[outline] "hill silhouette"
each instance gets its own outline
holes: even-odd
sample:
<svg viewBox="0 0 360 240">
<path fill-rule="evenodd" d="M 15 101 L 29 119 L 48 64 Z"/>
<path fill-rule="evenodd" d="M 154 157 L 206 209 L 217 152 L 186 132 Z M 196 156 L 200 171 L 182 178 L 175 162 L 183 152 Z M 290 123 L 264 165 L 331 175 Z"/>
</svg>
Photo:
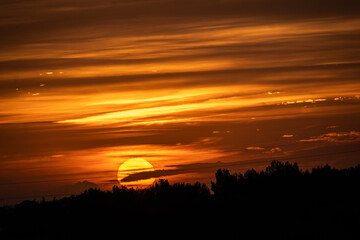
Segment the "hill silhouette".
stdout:
<svg viewBox="0 0 360 240">
<path fill-rule="evenodd" d="M 162 178 L 147 189 L 129 189 L 124 187 L 114 186 L 111 192 L 98 189 L 89 189 L 78 195 L 51 201 L 25 201 L 12 207 L 8 206 L 0 207 L 0 235 L 7 239 L 83 239 L 88 237 L 109 238 L 149 238 L 225 239 L 360 239 L 359 229 L 360 223 L 360 197 L 359 193 L 360 165 L 342 170 L 334 169 L 329 166 L 317 167 L 309 171 L 303 171 L 294 163 L 273 161 L 265 170 L 258 172 L 252 169 L 243 174 L 237 173 L 232 174 L 226 169 L 220 169 L 215 173 L 216 179 L 211 184 L 211 189 L 202 183 L 188 184 L 181 183 L 171 184 Z"/>
</svg>

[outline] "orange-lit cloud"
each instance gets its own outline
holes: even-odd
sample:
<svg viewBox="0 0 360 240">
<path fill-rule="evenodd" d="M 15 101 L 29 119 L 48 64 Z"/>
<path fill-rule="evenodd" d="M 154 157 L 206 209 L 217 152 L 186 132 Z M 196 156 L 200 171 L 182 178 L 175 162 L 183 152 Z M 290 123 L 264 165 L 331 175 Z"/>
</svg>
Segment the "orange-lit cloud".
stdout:
<svg viewBox="0 0 360 240">
<path fill-rule="evenodd" d="M 246 147 L 247 150 L 265 150 L 265 148 L 261 147 Z"/>
<path fill-rule="evenodd" d="M 319 141 L 336 142 L 340 143 L 353 142 L 359 142 L 360 140 L 360 132 L 356 131 L 351 131 L 349 132 L 334 132 L 323 134 L 319 136 L 315 137 L 312 137 L 308 139 L 306 139 L 298 140 L 301 142 L 315 142 Z"/>
<path fill-rule="evenodd" d="M 290 138 L 294 136 L 293 134 L 285 134 L 281 136 L 284 138 Z"/>
</svg>

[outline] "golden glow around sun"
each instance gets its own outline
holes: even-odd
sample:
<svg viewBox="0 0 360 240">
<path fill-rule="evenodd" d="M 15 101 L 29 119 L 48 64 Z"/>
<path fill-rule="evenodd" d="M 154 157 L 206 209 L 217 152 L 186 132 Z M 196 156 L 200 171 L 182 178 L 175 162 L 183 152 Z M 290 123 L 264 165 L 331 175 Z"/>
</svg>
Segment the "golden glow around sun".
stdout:
<svg viewBox="0 0 360 240">
<path fill-rule="evenodd" d="M 129 186 L 144 187 L 145 187 L 152 184 L 153 183 L 155 179 L 153 178 L 135 181 L 128 182 L 126 181 L 122 181 L 123 179 L 131 174 L 133 174 L 143 172 L 154 171 L 153 167 L 149 162 L 142 158 L 132 158 L 122 163 L 124 164 L 121 164 L 118 170 L 117 178 L 121 185 Z"/>
</svg>

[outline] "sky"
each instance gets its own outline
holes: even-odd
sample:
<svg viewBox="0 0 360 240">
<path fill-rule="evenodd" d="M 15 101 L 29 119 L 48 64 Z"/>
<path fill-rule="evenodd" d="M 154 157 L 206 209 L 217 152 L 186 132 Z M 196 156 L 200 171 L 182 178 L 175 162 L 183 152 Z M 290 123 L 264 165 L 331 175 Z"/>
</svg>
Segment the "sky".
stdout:
<svg viewBox="0 0 360 240">
<path fill-rule="evenodd" d="M 119 183 L 119 167 L 128 160 L 139 159 L 152 165 L 151 171 L 138 170 L 121 179 L 121 184 L 131 183 L 152 179 L 165 178 L 172 182 L 207 182 L 213 181 L 217 169 L 226 168 L 234 172 L 242 172 L 248 169 L 263 169 L 273 160 L 297 162 L 301 168 L 307 169 L 326 164 L 338 168 L 346 168 L 360 164 L 360 3 L 356 0 L 194 0 L 190 1 L 160 0 L 56 0 L 48 1 L 2 0 L 0 7 L 0 204 L 8 204 L 25 199 L 66 195 L 90 186 L 108 189 Z"/>
</svg>

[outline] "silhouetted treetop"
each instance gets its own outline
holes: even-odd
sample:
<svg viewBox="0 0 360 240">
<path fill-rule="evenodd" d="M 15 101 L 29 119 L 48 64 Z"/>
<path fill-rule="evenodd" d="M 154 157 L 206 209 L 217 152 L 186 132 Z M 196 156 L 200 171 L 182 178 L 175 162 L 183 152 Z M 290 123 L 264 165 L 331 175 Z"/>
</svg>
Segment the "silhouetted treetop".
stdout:
<svg viewBox="0 0 360 240">
<path fill-rule="evenodd" d="M 275 160 L 271 162 L 270 166 L 266 167 L 266 169 L 265 173 L 270 176 L 275 176 L 286 177 L 297 176 L 301 175 L 301 173 L 298 166 L 296 162 L 292 164 L 287 161 L 284 163 L 279 161 L 275 161 Z"/>
</svg>

